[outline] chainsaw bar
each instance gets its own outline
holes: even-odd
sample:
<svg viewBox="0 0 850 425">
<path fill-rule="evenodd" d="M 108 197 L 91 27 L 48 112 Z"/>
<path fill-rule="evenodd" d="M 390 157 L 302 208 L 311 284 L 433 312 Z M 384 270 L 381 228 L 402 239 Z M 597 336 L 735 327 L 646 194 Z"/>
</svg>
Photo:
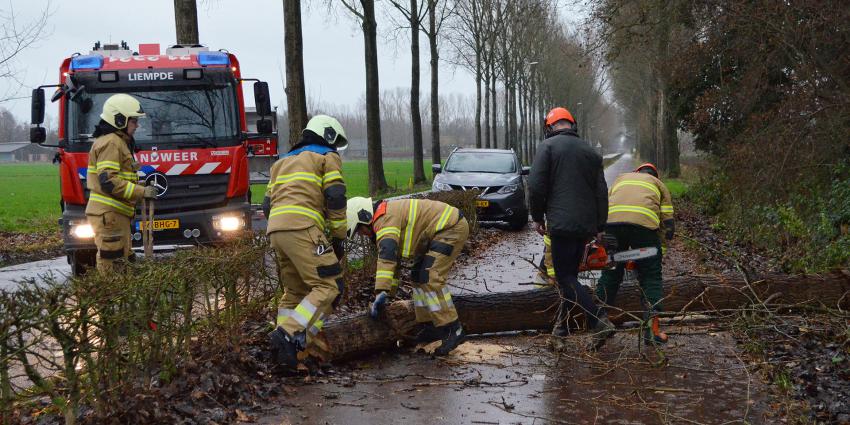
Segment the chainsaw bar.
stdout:
<svg viewBox="0 0 850 425">
<path fill-rule="evenodd" d="M 658 255 L 658 249 L 655 247 L 646 247 L 642 248 L 618 252 L 611 255 L 612 262 L 620 263 L 652 257 Z"/>
</svg>

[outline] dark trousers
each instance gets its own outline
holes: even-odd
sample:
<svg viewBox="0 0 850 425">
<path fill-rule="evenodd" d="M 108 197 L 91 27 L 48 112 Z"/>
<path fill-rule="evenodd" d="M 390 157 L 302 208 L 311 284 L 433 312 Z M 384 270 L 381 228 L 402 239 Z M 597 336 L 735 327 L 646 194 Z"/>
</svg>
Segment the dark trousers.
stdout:
<svg viewBox="0 0 850 425">
<path fill-rule="evenodd" d="M 657 247 L 659 254 L 655 256 L 635 261 L 637 267 L 638 279 L 642 292 L 642 301 L 648 311 L 662 311 L 661 302 L 663 297 L 661 241 L 656 230 L 651 230 L 638 225 L 624 224 L 610 225 L 606 228 L 606 233 L 614 235 L 618 242 L 618 251 L 648 247 Z M 597 296 L 607 304 L 613 306 L 620 286 L 623 280 L 625 264 L 618 264 L 614 270 L 604 270 L 597 284 Z"/>
<path fill-rule="evenodd" d="M 552 235 L 551 240 L 552 258 L 556 277 L 562 297 L 561 311 L 566 313 L 573 305 L 577 305 L 586 313 L 588 329 L 596 326 L 600 310 L 589 294 L 578 281 L 578 272 L 579 264 L 582 258 L 587 240 L 568 237 L 564 237 Z"/>
</svg>

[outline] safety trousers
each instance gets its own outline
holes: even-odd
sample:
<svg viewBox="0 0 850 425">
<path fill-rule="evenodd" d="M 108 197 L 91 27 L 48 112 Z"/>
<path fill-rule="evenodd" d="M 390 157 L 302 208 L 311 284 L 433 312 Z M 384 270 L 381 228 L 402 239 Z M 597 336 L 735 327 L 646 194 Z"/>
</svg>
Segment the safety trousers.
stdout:
<svg viewBox="0 0 850 425">
<path fill-rule="evenodd" d="M 663 296 L 662 279 L 662 266 L 661 241 L 657 232 L 637 225 L 624 224 L 609 225 L 606 232 L 617 237 L 618 251 L 648 247 L 656 247 L 659 251 L 659 255 L 635 261 L 637 267 L 638 279 L 642 292 L 642 300 L 648 311 L 661 311 L 661 301 Z M 625 264 L 618 264 L 614 270 L 604 270 L 597 284 L 597 297 L 609 305 L 614 305 L 619 288 L 624 276 Z"/>
<path fill-rule="evenodd" d="M 544 244 L 544 252 L 538 267 L 539 282 L 548 282 L 545 284 L 539 284 L 535 287 L 542 288 L 550 286 L 549 283 L 556 278 L 552 259 L 551 238 L 547 233 L 543 238 Z"/>
<path fill-rule="evenodd" d="M 452 296 L 446 284 L 446 279 L 451 268 L 462 249 L 469 235 L 469 226 L 466 218 L 461 218 L 456 224 L 437 233 L 429 244 L 428 251 L 415 265 L 412 271 L 413 293 L 416 321 L 422 323 L 431 322 L 435 326 L 444 326 L 457 320 L 458 315 L 452 300 Z"/>
<path fill-rule="evenodd" d="M 114 270 L 116 261 L 125 261 L 130 258 L 132 253 L 131 246 L 131 217 L 115 212 L 105 212 L 104 214 L 98 215 L 87 215 L 88 223 L 92 226 L 94 233 L 94 240 L 97 248 L 96 263 L 97 270 L 104 272 Z"/>
<path fill-rule="evenodd" d="M 278 257 L 280 280 L 284 289 L 284 293 L 279 304 L 275 323 L 298 341 L 303 334 L 304 351 L 314 347 L 316 355 L 323 357 L 329 348 L 317 336 L 321 332 L 325 319 L 332 311 L 335 301 L 340 297 L 344 287 L 341 267 L 334 252 L 323 231 L 315 226 L 305 229 L 272 232 L 269 236 L 271 244 Z"/>
</svg>

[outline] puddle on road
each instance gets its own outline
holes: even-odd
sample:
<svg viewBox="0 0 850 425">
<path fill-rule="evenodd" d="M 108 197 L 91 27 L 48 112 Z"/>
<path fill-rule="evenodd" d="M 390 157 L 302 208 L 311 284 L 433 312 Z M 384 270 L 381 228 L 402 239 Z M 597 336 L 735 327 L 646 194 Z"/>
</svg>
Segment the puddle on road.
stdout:
<svg viewBox="0 0 850 425">
<path fill-rule="evenodd" d="M 597 354 L 588 354 L 581 349 L 587 341 L 587 335 L 570 336 L 567 350 L 556 354 L 546 349 L 546 336 L 526 336 L 473 338 L 443 360 L 416 353 L 389 353 L 347 365 L 350 369 L 311 384 L 287 387 L 287 395 L 269 403 L 280 407 L 267 413 L 260 423 L 384 424 L 414 424 L 613 423 L 619 424 L 695 422 L 699 423 L 760 422 L 760 412 L 766 409 L 763 384 L 745 368 L 738 356 L 733 338 L 726 332 L 714 332 L 707 328 L 670 328 L 671 341 L 664 350 L 667 365 L 654 365 L 658 357 L 644 349 L 652 363 L 637 352 L 637 333 L 625 331 L 619 333 Z"/>
</svg>

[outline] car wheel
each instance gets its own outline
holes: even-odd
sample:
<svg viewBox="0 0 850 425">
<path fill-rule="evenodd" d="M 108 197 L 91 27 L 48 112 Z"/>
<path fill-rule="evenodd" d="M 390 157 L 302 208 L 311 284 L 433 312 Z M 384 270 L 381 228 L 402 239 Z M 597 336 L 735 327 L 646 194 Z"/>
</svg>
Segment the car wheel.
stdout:
<svg viewBox="0 0 850 425">
<path fill-rule="evenodd" d="M 527 225 L 528 221 L 528 215 L 527 211 L 521 211 L 511 218 L 508 222 L 509 228 L 512 230 L 521 230 Z"/>
<path fill-rule="evenodd" d="M 72 276 L 81 276 L 91 269 L 94 269 L 96 264 L 96 251 L 90 251 L 75 251 L 68 254 L 69 262 L 71 266 Z"/>
</svg>

